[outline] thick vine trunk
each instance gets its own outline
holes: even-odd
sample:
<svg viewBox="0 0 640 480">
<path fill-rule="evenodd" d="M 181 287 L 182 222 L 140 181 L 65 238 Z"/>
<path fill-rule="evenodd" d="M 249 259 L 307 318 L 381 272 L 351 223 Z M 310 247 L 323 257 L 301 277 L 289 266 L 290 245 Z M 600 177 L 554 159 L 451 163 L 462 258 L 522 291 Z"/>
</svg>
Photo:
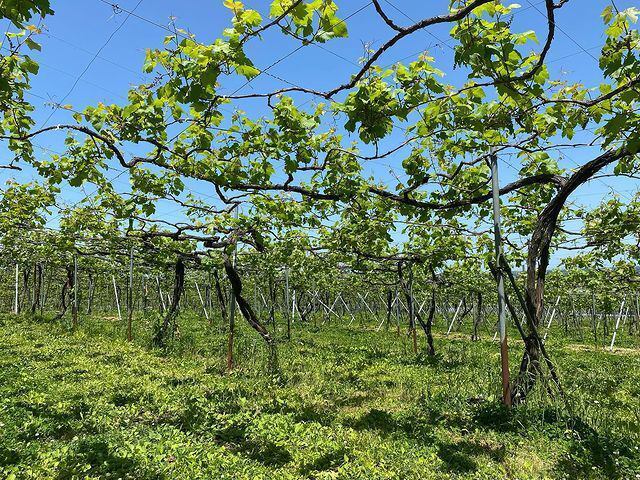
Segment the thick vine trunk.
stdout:
<svg viewBox="0 0 640 480">
<path fill-rule="evenodd" d="M 164 347 L 169 333 L 173 334 L 177 327 L 176 321 L 179 305 L 184 289 L 185 267 L 183 260 L 181 258 L 176 261 L 174 272 L 174 285 L 171 303 L 167 311 L 162 323 L 159 327 L 154 337 L 153 344 L 159 347 Z"/>
<path fill-rule="evenodd" d="M 61 293 L 61 297 L 60 310 L 54 319 L 58 320 L 62 318 L 65 314 L 68 308 L 68 297 L 73 289 L 74 288 L 73 267 L 69 266 L 66 266 L 66 279 L 62 286 Z"/>
<path fill-rule="evenodd" d="M 386 307 L 386 329 L 388 330 L 391 323 L 392 310 L 393 302 L 393 294 L 391 290 L 387 290 Z"/>
<path fill-rule="evenodd" d="M 26 311 L 28 307 L 27 306 L 29 301 L 30 289 L 29 281 L 30 275 L 30 271 L 26 265 L 22 273 L 23 279 L 22 297 L 20 311 Z"/>
<path fill-rule="evenodd" d="M 559 189 L 556 195 L 544 209 L 540 215 L 530 241 L 527 256 L 527 267 L 525 297 L 525 307 L 528 311 L 526 316 L 527 320 L 526 328 L 525 349 L 518 374 L 512 388 L 512 401 L 514 405 L 523 402 L 535 385 L 540 371 L 540 363 L 542 351 L 545 347 L 537 339 L 537 329 L 542 319 L 544 308 L 544 292 L 546 276 L 549 263 L 551 242 L 556 231 L 559 215 L 569 196 L 579 187 L 604 168 L 629 154 L 626 148 L 614 151 L 609 151 L 586 163 L 565 181 Z"/>
<path fill-rule="evenodd" d="M 425 334 L 427 343 L 427 354 L 430 356 L 435 356 L 435 350 L 432 332 L 432 327 L 436 309 L 435 292 L 434 288 L 431 293 L 429 310 L 428 317 L 426 322 L 423 321 L 422 317 L 419 312 L 416 312 L 416 317 L 422 328 Z"/>
<path fill-rule="evenodd" d="M 41 302 L 41 293 L 43 278 L 43 269 L 40 263 L 34 264 L 34 269 L 33 292 L 31 310 L 31 314 L 34 315 L 40 306 Z"/>
<path fill-rule="evenodd" d="M 308 324 L 309 320 L 308 321 L 308 316 L 311 312 L 313 306 L 311 302 L 307 302 L 306 307 L 301 306 L 304 302 L 305 296 L 304 292 L 300 292 L 298 296 L 296 303 L 296 309 L 301 319 L 302 323 Z"/>
<path fill-rule="evenodd" d="M 399 281 L 400 285 L 403 290 L 409 311 L 409 316 L 410 320 L 409 324 L 410 336 L 411 334 L 414 353 L 417 353 L 417 342 L 416 319 L 425 333 L 427 344 L 427 353 L 431 356 L 435 355 L 435 351 L 432 333 L 432 327 L 435 314 L 435 288 L 432 292 L 429 315 L 426 323 L 419 312 L 415 308 L 415 300 L 413 296 L 413 276 L 411 267 L 410 266 L 408 280 L 404 282 L 402 263 L 400 262 L 398 268 Z"/>
<path fill-rule="evenodd" d="M 269 367 L 271 371 L 277 371 L 278 367 L 277 358 L 276 342 L 267 329 L 261 323 L 251 306 L 242 294 L 243 285 L 237 270 L 228 256 L 224 256 L 224 264 L 225 272 L 229 281 L 237 304 L 240 311 L 245 319 L 249 324 L 261 337 L 265 342 L 269 350 Z"/>
<path fill-rule="evenodd" d="M 477 298 L 476 309 L 474 318 L 473 327 L 472 340 L 475 341 L 479 340 L 479 334 L 478 332 L 480 324 L 482 320 L 482 303 L 483 299 L 482 294 L 479 290 L 477 293 Z"/>
</svg>

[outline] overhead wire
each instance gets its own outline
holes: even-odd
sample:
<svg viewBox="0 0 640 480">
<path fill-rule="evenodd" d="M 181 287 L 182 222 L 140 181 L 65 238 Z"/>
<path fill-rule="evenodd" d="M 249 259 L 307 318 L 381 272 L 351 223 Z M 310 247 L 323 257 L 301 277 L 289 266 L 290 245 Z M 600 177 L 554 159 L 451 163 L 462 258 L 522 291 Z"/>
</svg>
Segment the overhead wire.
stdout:
<svg viewBox="0 0 640 480">
<path fill-rule="evenodd" d="M 60 101 L 59 104 L 63 104 L 72 93 L 82 78 L 87 72 L 89 70 L 100 54 L 107 46 L 110 42 L 126 23 L 132 14 L 129 13 L 118 27 L 113 31 L 91 59 L 76 79 L 70 88 Z M 44 128 L 57 111 L 57 106 L 50 114 L 42 124 L 40 128 Z M 134 12 L 144 0 L 138 0 L 133 10 Z"/>
<path fill-rule="evenodd" d="M 558 29 L 562 34 L 578 47 L 581 51 L 581 53 L 585 53 L 598 63 L 599 61 L 597 57 L 596 57 L 585 48 L 576 40 L 560 26 L 555 22 L 553 22 L 554 27 Z M 535 5 L 530 0 L 526 0 L 538 13 L 546 18 L 546 15 Z M 580 164 L 568 155 L 564 154 L 564 157 L 568 159 L 577 166 L 580 166 Z M 608 184 L 601 179 L 596 179 L 598 180 L 613 191 L 617 191 L 614 187 Z M 625 198 L 630 199 L 626 195 L 620 194 Z"/>
<path fill-rule="evenodd" d="M 324 50 L 348 62 L 355 65 L 355 63 L 351 61 L 340 55 L 336 54 L 328 49 L 327 49 L 322 46 L 318 45 L 319 46 Z M 281 61 L 288 57 L 289 56 L 296 52 L 292 52 L 285 57 L 281 60 Z M 161 27 L 163 28 L 170 32 L 174 33 L 176 33 L 165 27 Z M 153 22 L 149 22 L 157 26 L 162 26 Z M 386 0 L 384 0 L 388 3 L 393 6 L 397 9 L 397 7 L 396 7 Z M 110 3 L 104 0 L 99 0 L 105 3 Z M 138 15 L 133 15 L 137 18 L 142 18 Z M 533 8 L 536 6 L 532 5 L 531 6 L 526 8 Z M 583 51 L 587 51 L 583 48 L 581 52 L 576 52 L 578 53 L 582 53 L 582 51 Z M 370 3 L 361 8 L 368 6 L 371 2 L 368 2 Z M 565 56 L 567 57 L 562 57 L 562 59 L 569 57 L 570 56 Z M 267 69 L 271 68 L 273 66 L 268 66 Z M 389 165 L 385 165 L 391 168 L 394 168 Z M 516 168 L 511 165 L 510 166 L 515 169 Z M 145 19 L 143 19 L 147 21 L 149 20 Z M 535 9 L 539 11 L 537 8 Z M 594 58 L 596 57 L 591 56 Z M 278 61 L 276 64 L 279 63 Z M 193 192 L 196 193 L 198 192 Z"/>
</svg>

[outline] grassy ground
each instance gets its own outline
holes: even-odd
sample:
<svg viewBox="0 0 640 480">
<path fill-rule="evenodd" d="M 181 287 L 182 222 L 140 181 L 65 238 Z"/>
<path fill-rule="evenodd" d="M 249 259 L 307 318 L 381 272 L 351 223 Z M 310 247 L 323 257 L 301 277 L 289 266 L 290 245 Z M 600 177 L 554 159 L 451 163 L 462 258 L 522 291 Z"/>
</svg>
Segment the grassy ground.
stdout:
<svg viewBox="0 0 640 480">
<path fill-rule="evenodd" d="M 632 347 L 612 354 L 568 340 L 550 340 L 549 348 L 556 360 L 570 400 L 569 406 L 545 397 L 539 387 L 528 404 L 508 413 L 499 406 L 497 345 L 488 339 L 472 343 L 465 334 L 436 338 L 437 357 L 432 359 L 411 353 L 409 341 L 391 331 L 375 332 L 372 327 L 331 323 L 316 330 L 295 325 L 293 340 L 279 345 L 280 376 L 265 375 L 265 352 L 250 331 L 241 330 L 237 347 L 238 369 L 231 375 L 223 375 L 224 335 L 196 318 L 182 317 L 180 336 L 165 353 L 146 348 L 150 324 L 136 320 L 136 344 L 123 341 L 123 326 L 111 318 L 84 319 L 81 328 L 73 333 L 58 323 L 0 316 L 0 478 L 65 479 L 69 478 L 194 479 L 294 479 L 568 478 L 640 478 L 640 356 Z M 520 346 L 513 340 L 512 366 L 515 372 Z"/>
</svg>

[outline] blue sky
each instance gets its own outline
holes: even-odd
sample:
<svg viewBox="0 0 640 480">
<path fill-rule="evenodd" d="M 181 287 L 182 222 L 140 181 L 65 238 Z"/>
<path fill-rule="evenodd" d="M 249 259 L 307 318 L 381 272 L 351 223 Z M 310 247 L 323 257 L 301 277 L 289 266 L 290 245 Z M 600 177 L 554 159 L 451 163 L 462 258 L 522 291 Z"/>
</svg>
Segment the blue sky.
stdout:
<svg viewBox="0 0 640 480">
<path fill-rule="evenodd" d="M 160 47 L 172 17 L 178 27 L 194 32 L 200 42 L 211 42 L 229 25 L 230 15 L 220 0 L 119 0 L 120 9 L 114 8 L 108 0 L 51 0 L 55 14 L 45 20 L 45 33 L 38 39 L 43 46 L 42 52 L 34 55 L 41 64 L 40 74 L 34 79 L 31 99 L 37 108 L 36 116 L 39 125 L 51 116 L 48 125 L 71 121 L 70 112 L 59 109 L 55 111 L 45 101 L 69 103 L 79 109 L 98 103 L 123 103 L 130 86 L 149 80 L 141 69 L 146 48 Z M 340 16 L 354 15 L 348 20 L 349 38 L 332 41 L 321 46 L 309 45 L 269 69 L 269 73 L 295 84 L 321 90 L 328 89 L 349 79 L 362 55 L 364 44 L 371 44 L 374 48 L 394 34 L 379 18 L 367 0 L 340 0 Z M 557 13 L 558 32 L 548 58 L 552 77 L 581 82 L 589 86 L 596 86 L 602 81 L 596 63 L 604 38 L 600 12 L 610 2 L 591 0 L 573 0 Z M 379 61 L 381 65 L 389 65 L 401 59 L 409 61 L 426 49 L 436 58 L 437 66 L 445 72 L 449 82 L 460 85 L 464 80 L 464 73 L 453 69 L 452 50 L 447 43 L 449 26 L 444 25 L 415 34 L 399 43 Z M 382 0 L 382 5 L 398 24 L 409 24 L 416 20 L 444 12 L 449 1 Z M 257 67 L 263 69 L 292 52 L 298 45 L 274 31 L 266 34 L 263 41 L 253 40 L 248 50 Z M 632 181 L 606 179 L 592 182 L 577 192 L 575 199 L 593 205 L 614 190 L 624 198 L 632 195 L 637 187 Z M 535 30 L 542 42 L 545 35 L 544 1 L 539 0 L 520 0 L 521 6 L 514 19 L 514 29 Z M 394 176 L 399 175 L 401 157 L 392 157 L 366 167 L 377 177 L 395 184 Z M 240 93 L 270 91 L 287 85 L 270 76 L 260 75 Z M 595 155 L 594 149 L 581 149 L 562 153 L 561 163 L 568 168 Z M 44 149 L 38 153 L 47 156 L 47 149 L 62 151 L 62 134 L 39 137 L 35 142 Z M 501 158 L 501 184 L 514 179 L 517 159 Z M 239 106 L 256 117 L 267 111 L 261 103 L 250 101 Z M 64 197 L 70 201 L 78 200 L 94 189 L 88 185 L 84 191 L 65 189 Z M 269 2 L 265 0 L 246 0 L 245 5 L 261 12 L 266 17 Z M 0 183 L 10 176 L 22 181 L 32 179 L 33 171 L 16 174 L 0 170 Z M 128 175 L 122 174 L 113 181 L 122 190 L 128 187 Z M 231 91 L 245 82 L 232 79 L 223 86 Z M 197 192 L 207 193 L 207 187 L 194 182 L 187 185 Z M 615 3 L 621 9 L 635 5 L 633 1 L 620 0 Z M 175 215 L 175 208 L 163 207 L 159 211 L 168 216 Z M 135 8 L 134 16 L 124 12 Z M 589 138 L 591 132 L 583 132 L 584 138 Z M 298 96 L 299 103 L 309 98 Z M 111 174 L 114 178 L 119 172 L 115 169 Z M 393 135 L 392 141 L 401 137 Z"/>
</svg>

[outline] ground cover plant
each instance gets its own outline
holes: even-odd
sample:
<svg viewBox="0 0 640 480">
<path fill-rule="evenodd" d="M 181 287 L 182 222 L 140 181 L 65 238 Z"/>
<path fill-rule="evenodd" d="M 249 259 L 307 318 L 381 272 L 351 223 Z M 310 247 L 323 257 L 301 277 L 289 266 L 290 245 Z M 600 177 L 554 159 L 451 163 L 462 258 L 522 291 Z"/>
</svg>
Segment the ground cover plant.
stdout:
<svg viewBox="0 0 640 480">
<path fill-rule="evenodd" d="M 348 322 L 328 328 L 300 327 L 296 339 L 280 348 L 281 373 L 278 377 L 265 376 L 266 349 L 253 356 L 247 353 L 256 346 L 241 340 L 239 353 L 244 358 L 232 375 L 224 375 L 225 336 L 193 315 L 183 327 L 204 344 L 201 349 L 181 348 L 182 338 L 163 355 L 145 345 L 128 343 L 121 335 L 108 335 L 99 317 L 83 320 L 87 327 L 73 333 L 47 319 L 31 320 L 2 317 L 1 392 L 0 472 L 6 478 L 293 478 L 376 478 L 633 478 L 640 473 L 639 391 L 640 355 L 638 351 L 612 354 L 559 339 L 553 350 L 572 402 L 568 405 L 549 400 L 545 395 L 534 396 L 526 406 L 510 412 L 499 404 L 497 349 L 491 338 L 469 343 L 466 332 L 453 338 L 438 334 L 440 352 L 435 358 L 411 352 L 410 338 L 400 342 L 393 330 L 375 332 L 375 325 L 347 326 Z M 239 337 L 252 337 L 247 329 Z"/>
</svg>

